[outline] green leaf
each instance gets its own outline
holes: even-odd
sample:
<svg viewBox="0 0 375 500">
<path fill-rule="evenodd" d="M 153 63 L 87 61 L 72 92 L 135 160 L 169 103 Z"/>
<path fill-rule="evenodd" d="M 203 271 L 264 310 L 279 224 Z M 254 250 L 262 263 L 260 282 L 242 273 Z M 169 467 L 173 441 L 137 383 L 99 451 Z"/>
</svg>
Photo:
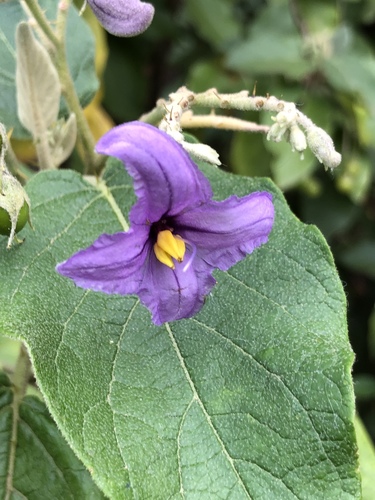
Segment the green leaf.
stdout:
<svg viewBox="0 0 375 500">
<path fill-rule="evenodd" d="M 336 184 L 339 190 L 347 194 L 353 202 L 358 204 L 364 202 L 368 195 L 372 185 L 373 173 L 373 165 L 371 160 L 366 155 L 353 151 L 342 168 L 336 181 Z"/>
<path fill-rule="evenodd" d="M 186 8 L 188 15 L 197 28 L 201 36 L 210 43 L 220 48 L 232 40 L 238 38 L 240 31 L 239 23 L 235 20 L 232 0 L 206 0 L 203 2 L 200 0 L 187 0 L 186 4 Z"/>
<path fill-rule="evenodd" d="M 38 382 L 53 415 L 71 446 L 90 470 L 98 484 L 110 498 L 204 498 L 352 499 L 360 496 L 354 427 L 354 401 L 351 374 L 353 355 L 347 339 L 346 300 L 327 245 L 317 229 L 300 223 L 292 214 L 278 189 L 268 180 L 237 177 L 212 168 L 204 168 L 218 199 L 265 189 L 273 192 L 277 218 L 269 242 L 230 270 L 215 273 L 218 283 L 201 311 L 196 317 L 157 327 L 151 323 L 149 312 L 132 296 L 107 295 L 80 289 L 54 272 L 55 265 L 94 240 L 101 233 L 123 230 L 118 208 L 126 215 L 134 200 L 132 185 L 122 166 L 113 161 L 106 171 L 100 190 L 86 183 L 77 173 L 66 171 L 40 173 L 29 182 L 28 191 L 32 202 L 35 231 L 24 229 L 25 243 L 7 252 L 1 247 L 0 266 L 0 331 L 7 335 L 24 337 L 30 350 Z"/>
<path fill-rule="evenodd" d="M 294 24 L 286 1 L 282 0 L 266 6 L 252 25 L 247 39 L 239 42 L 229 50 L 227 58 L 226 65 L 229 69 L 242 72 L 246 74 L 281 74 L 294 79 L 299 79 L 312 70 L 311 64 L 303 58 L 301 38 Z"/>
<path fill-rule="evenodd" d="M 0 1 L 0 57 L 1 61 L 0 74 L 0 114 L 1 120 L 7 128 L 14 128 L 12 137 L 18 139 L 30 138 L 30 134 L 21 124 L 18 118 L 17 111 L 15 75 L 16 70 L 15 35 L 16 26 L 22 21 L 28 20 L 20 2 L 16 0 L 10 0 L 4 3 Z M 72 6 L 69 11 L 67 26 L 66 41 L 67 56 L 70 70 L 81 105 L 86 106 L 92 99 L 98 87 L 94 64 L 95 52 L 94 40 L 89 27 L 79 16 L 77 10 Z M 40 0 L 39 4 L 50 20 L 56 20 L 57 4 L 55 0 Z M 60 116 L 69 116 L 66 105 L 63 100 L 60 105 Z"/>
<path fill-rule="evenodd" d="M 234 135 L 231 146 L 231 159 L 230 163 L 234 172 L 242 175 L 253 176 L 266 176 L 270 174 L 270 164 L 272 161 L 272 157 L 265 148 L 264 145 L 265 138 L 260 134 L 254 134 L 243 132 L 241 132 Z"/>
<path fill-rule="evenodd" d="M 375 484 L 374 480 L 375 462 L 375 449 L 370 437 L 367 432 L 362 422 L 359 417 L 355 417 L 355 426 L 358 443 L 359 453 L 360 469 L 362 481 L 362 500 L 373 500 L 375 497 Z"/>
<path fill-rule="evenodd" d="M 1 443 L 0 466 L 0 498 L 19 499 L 37 499 L 41 500 L 60 499 L 85 500 L 89 498 L 94 500 L 104 498 L 92 480 L 88 472 L 69 447 L 48 412 L 44 404 L 34 396 L 26 396 L 17 408 L 18 418 L 13 429 L 14 418 L 13 393 L 12 386 L 6 374 L 0 373 L 0 426 L 2 439 Z"/>
</svg>

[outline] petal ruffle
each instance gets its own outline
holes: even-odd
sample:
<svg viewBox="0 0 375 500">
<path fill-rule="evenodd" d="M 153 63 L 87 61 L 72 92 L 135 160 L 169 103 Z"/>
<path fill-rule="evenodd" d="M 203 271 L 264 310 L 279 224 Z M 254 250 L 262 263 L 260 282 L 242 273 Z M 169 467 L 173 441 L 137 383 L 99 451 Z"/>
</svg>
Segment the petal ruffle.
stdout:
<svg viewBox="0 0 375 500">
<path fill-rule="evenodd" d="M 173 270 L 162 264 L 158 261 L 151 251 L 147 272 L 147 278 L 144 282 L 145 287 L 141 287 L 138 294 L 142 303 L 149 308 L 152 314 L 153 322 L 158 325 L 168 322 L 191 317 L 199 311 L 204 303 L 205 296 L 209 293 L 216 282 L 211 273 L 213 269 L 203 261 L 197 259 L 194 266 L 190 266 L 188 270 L 184 271 L 184 263 L 176 264 L 176 268 Z"/>
<path fill-rule="evenodd" d="M 126 233 L 122 232 L 110 235 L 106 234 L 101 235 L 91 246 L 78 252 L 64 262 L 55 267 L 60 274 L 73 280 L 77 286 L 107 293 L 130 294 L 137 293 L 144 278 L 145 266 L 150 249 L 150 244 L 148 240 L 148 232 L 138 227 L 136 231 L 131 229 Z"/>
<path fill-rule="evenodd" d="M 274 208 L 271 194 L 264 192 L 256 192 L 242 198 L 233 196 L 223 201 L 210 201 L 203 205 L 192 209 L 174 218 L 176 232 L 188 241 L 192 242 L 198 248 L 197 257 L 203 259 L 211 266 L 222 270 L 226 270 L 249 254 L 256 248 L 267 241 L 274 221 Z"/>
<path fill-rule="evenodd" d="M 154 8 L 151 4 L 137 0 L 87 0 L 95 15 L 104 28 L 110 33 L 117 36 L 126 37 L 130 37 L 135 36 L 145 31 L 151 23 L 154 15 Z"/>
<path fill-rule="evenodd" d="M 171 217 L 191 207 L 197 206 L 209 200 L 212 196 L 211 185 L 181 146 L 164 132 L 150 125 L 139 122 L 131 122 L 116 127 L 103 136 L 99 141 L 96 148 L 97 152 L 116 157 L 121 160 L 134 180 L 134 188 L 137 195 L 138 201 L 130 212 L 130 221 L 136 224 L 142 224 L 155 222 L 166 216 Z"/>
</svg>

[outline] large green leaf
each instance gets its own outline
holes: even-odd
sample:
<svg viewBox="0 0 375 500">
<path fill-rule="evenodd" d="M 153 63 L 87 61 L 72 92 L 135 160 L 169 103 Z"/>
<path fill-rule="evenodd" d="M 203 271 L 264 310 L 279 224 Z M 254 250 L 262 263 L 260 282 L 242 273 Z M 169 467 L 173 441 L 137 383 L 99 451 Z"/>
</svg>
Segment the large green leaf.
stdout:
<svg viewBox="0 0 375 500">
<path fill-rule="evenodd" d="M 133 297 L 110 296 L 80 289 L 54 272 L 55 265 L 94 240 L 101 233 L 122 230 L 120 207 L 125 215 L 134 199 L 131 183 L 122 166 L 111 163 L 99 190 L 71 171 L 38 173 L 27 186 L 32 205 L 35 231 L 24 230 L 25 242 L 7 253 L 2 242 L 0 262 L 0 333 L 25 339 L 32 356 L 38 382 L 53 415 L 68 440 L 105 493 L 112 498 L 214 498 L 343 499 L 360 498 L 354 429 L 354 402 L 350 371 L 354 357 L 347 339 L 345 297 L 327 245 L 316 228 L 303 225 L 293 216 L 278 189 L 268 180 L 237 177 L 212 168 L 206 169 L 217 198 L 263 189 L 273 191 L 277 217 L 269 242 L 227 272 L 216 272 L 217 284 L 198 316 L 159 327 L 152 325 L 149 312 Z"/>
<path fill-rule="evenodd" d="M 22 8 L 21 2 L 17 0 L 10 0 L 4 3 L 0 2 L 0 58 L 1 62 L 0 71 L 0 121 L 5 124 L 7 128 L 13 128 L 13 137 L 20 139 L 30 138 L 30 135 L 20 123 L 17 114 L 17 108 L 15 78 L 16 59 L 15 46 L 15 30 L 19 22 L 28 19 Z M 79 16 L 77 10 L 72 6 L 69 12 L 66 37 L 66 50 L 70 70 L 81 105 L 86 106 L 92 99 L 98 87 L 94 64 L 95 54 L 94 39 L 88 26 Z M 50 20 L 55 21 L 57 12 L 57 2 L 53 0 L 39 0 L 39 4 Z M 67 109 L 65 104 L 62 100 L 60 108 L 60 115 L 67 115 Z"/>
<path fill-rule="evenodd" d="M 102 499 L 103 496 L 92 480 L 88 472 L 80 462 L 69 447 L 56 426 L 44 404 L 34 396 L 28 396 L 15 405 L 12 386 L 6 374 L 0 373 L 0 429 L 1 433 L 0 464 L 0 498 L 11 500 L 22 499 L 49 500 L 53 499 L 90 500 Z"/>
</svg>

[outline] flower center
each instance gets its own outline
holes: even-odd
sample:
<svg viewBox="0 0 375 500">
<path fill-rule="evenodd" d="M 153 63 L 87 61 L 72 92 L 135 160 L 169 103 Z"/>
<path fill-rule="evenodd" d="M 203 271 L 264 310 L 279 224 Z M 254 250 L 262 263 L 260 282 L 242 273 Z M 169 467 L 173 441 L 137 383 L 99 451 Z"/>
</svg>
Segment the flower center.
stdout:
<svg viewBox="0 0 375 500">
<path fill-rule="evenodd" d="M 172 259 L 182 262 L 185 254 L 185 243 L 183 239 L 178 235 L 174 236 L 171 231 L 166 229 L 158 232 L 157 237 L 156 243 L 154 245 L 154 252 L 157 259 L 162 263 L 173 269 L 176 268 Z"/>
</svg>

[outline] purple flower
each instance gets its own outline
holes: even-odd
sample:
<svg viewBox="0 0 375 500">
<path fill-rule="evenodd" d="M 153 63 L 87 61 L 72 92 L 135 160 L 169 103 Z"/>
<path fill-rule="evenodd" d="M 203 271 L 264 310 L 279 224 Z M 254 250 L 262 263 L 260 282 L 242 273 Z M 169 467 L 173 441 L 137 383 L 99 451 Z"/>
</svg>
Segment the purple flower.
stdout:
<svg viewBox="0 0 375 500">
<path fill-rule="evenodd" d="M 232 196 L 223 201 L 213 201 L 210 184 L 182 147 L 165 133 L 154 127 L 140 122 L 131 122 L 114 128 L 97 143 L 97 152 L 117 157 L 124 162 L 125 167 L 134 180 L 134 188 L 138 199 L 129 214 L 131 225 L 129 231 L 102 235 L 89 248 L 80 251 L 56 267 L 59 273 L 72 279 L 78 286 L 108 293 L 137 294 L 143 304 L 150 309 L 155 324 L 191 317 L 201 309 L 205 297 L 211 290 L 216 282 L 212 275 L 214 269 L 226 270 L 267 241 L 274 219 L 274 209 L 271 195 L 266 192 L 255 192 L 242 198 Z"/>
<path fill-rule="evenodd" d="M 126 37 L 130 37 L 135 36 L 145 31 L 151 23 L 154 13 L 154 8 L 151 4 L 137 0 L 87 0 L 97 18 L 104 28 L 110 33 L 117 36 Z"/>
</svg>

